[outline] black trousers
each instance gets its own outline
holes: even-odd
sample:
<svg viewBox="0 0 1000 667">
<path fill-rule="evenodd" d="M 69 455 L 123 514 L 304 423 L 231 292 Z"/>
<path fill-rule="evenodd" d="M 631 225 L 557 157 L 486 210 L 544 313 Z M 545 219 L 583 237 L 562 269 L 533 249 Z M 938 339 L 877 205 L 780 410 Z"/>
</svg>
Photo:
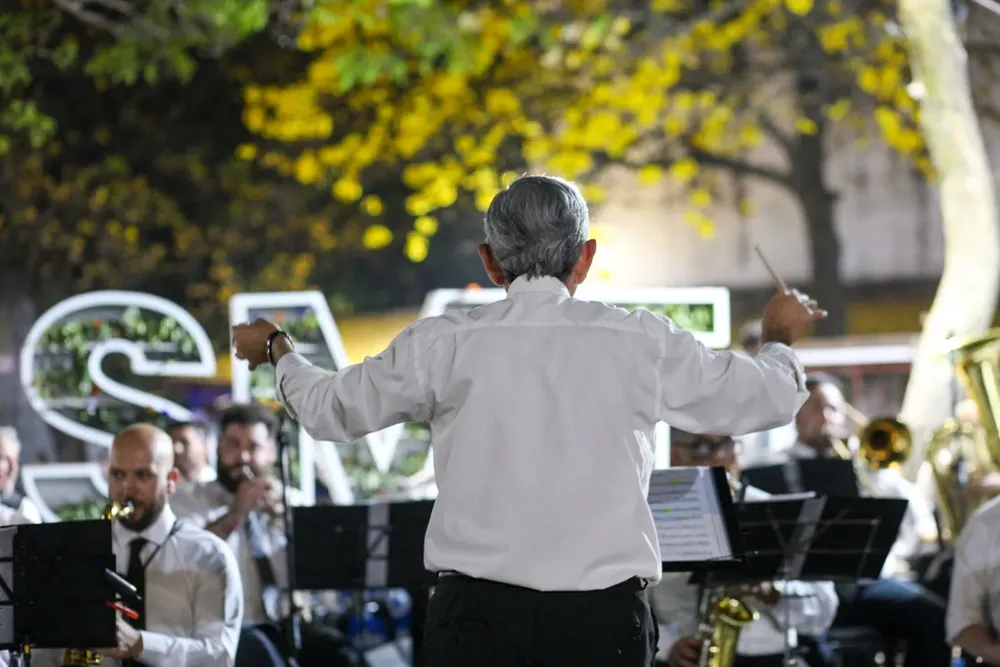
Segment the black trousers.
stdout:
<svg viewBox="0 0 1000 667">
<path fill-rule="evenodd" d="M 658 636 L 642 581 L 633 579 L 604 590 L 579 592 L 541 592 L 510 585 L 449 574 L 441 577 L 430 600 L 426 619 L 423 650 L 425 667 L 649 667 L 653 664 Z"/>
</svg>

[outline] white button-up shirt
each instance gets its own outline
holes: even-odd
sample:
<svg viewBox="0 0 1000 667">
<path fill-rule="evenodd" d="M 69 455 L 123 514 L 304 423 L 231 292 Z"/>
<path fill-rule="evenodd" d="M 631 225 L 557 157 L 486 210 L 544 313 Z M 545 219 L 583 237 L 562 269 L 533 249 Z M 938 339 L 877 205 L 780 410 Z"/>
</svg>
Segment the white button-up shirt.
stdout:
<svg viewBox="0 0 1000 667">
<path fill-rule="evenodd" d="M 828 631 L 835 618 L 839 602 L 834 586 L 831 582 L 788 581 L 775 583 L 775 587 L 782 595 L 774 606 L 768 607 L 752 599 L 751 604 L 761 611 L 760 619 L 742 628 L 736 652 L 741 655 L 758 656 L 782 654 L 785 648 L 787 630 L 792 629 L 791 646 L 795 647 L 796 633 L 812 636 L 817 636 Z M 682 637 L 696 635 L 700 621 L 698 587 L 688 584 L 690 573 L 669 573 L 664 576 L 660 583 L 650 590 L 650 600 L 660 627 L 660 637 L 657 650 L 657 659 L 666 662 L 673 644 Z M 744 498 L 748 503 L 770 497 L 766 492 L 748 485 Z"/>
<path fill-rule="evenodd" d="M 1000 629 L 1000 497 L 991 500 L 979 508 L 968 521 L 963 529 L 956 551 L 946 618 L 946 633 L 948 641 L 952 642 L 964 630 L 973 625 L 983 625 L 995 635 Z"/>
<path fill-rule="evenodd" d="M 438 495 L 425 539 L 425 566 L 432 571 L 456 571 L 470 576 L 542 590 L 590 590 L 608 587 L 636 576 L 657 582 L 661 574 L 661 561 L 653 519 L 646 499 L 653 462 L 654 427 L 660 420 L 686 431 L 737 435 L 787 424 L 806 397 L 803 371 L 790 347 L 768 344 L 757 357 L 710 350 L 669 320 L 644 310 L 632 311 L 571 298 L 564 284 L 554 278 L 518 279 L 500 302 L 419 320 L 396 337 L 382 354 L 334 373 L 314 367 L 298 354 L 285 355 L 277 365 L 278 398 L 317 441 L 349 442 L 399 422 L 428 422 L 431 428 Z"/>
<path fill-rule="evenodd" d="M 116 520 L 113 525 L 113 549 L 119 574 L 127 572 L 131 540 L 140 536 L 148 541 L 140 554 L 145 564 L 145 630 L 141 630 L 143 649 L 136 659 L 150 667 L 233 667 L 242 623 L 243 607 L 242 591 L 236 562 L 226 545 L 214 535 L 187 522 L 179 521 L 168 505 L 155 522 L 139 534 L 129 530 Z M 54 667 L 60 664 L 62 651 L 45 649 L 32 651 L 32 663 L 39 666 Z M 105 656 L 103 665 L 118 666 L 121 662 Z"/>
<path fill-rule="evenodd" d="M 173 504 L 178 516 L 202 528 L 218 520 L 229 511 L 234 495 L 217 481 L 206 483 L 194 483 L 181 486 L 174 497 Z M 264 608 L 263 591 L 259 568 L 251 549 L 245 528 L 241 525 L 224 540 L 235 557 L 241 577 L 244 605 L 244 621 L 249 624 L 261 623 L 269 620 Z M 268 557 L 278 587 L 284 589 L 288 584 L 288 574 L 285 533 L 281 524 L 267 516 L 261 516 L 265 534 L 261 536 L 267 541 L 260 546 Z M 292 489 L 288 489 L 289 500 L 292 505 L 299 505 L 299 495 Z M 282 596 L 281 604 L 286 605 L 288 601 Z"/>
</svg>

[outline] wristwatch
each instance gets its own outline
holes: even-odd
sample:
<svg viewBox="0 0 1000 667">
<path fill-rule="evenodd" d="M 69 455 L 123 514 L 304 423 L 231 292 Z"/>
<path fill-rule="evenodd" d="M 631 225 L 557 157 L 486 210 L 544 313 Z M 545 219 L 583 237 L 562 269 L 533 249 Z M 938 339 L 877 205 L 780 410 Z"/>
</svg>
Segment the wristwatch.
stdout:
<svg viewBox="0 0 1000 667">
<path fill-rule="evenodd" d="M 273 343 L 279 336 L 283 336 L 287 339 L 294 349 L 294 342 L 288 333 L 279 329 L 271 333 L 268 337 L 266 343 L 266 356 L 269 363 L 273 366 L 275 363 L 273 356 Z"/>
</svg>

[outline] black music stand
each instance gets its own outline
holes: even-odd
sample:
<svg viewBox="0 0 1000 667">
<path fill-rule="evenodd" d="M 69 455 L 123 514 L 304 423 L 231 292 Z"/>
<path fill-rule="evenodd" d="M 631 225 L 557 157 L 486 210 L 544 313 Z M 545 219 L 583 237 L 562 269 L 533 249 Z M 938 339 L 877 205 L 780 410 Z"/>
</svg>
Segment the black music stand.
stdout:
<svg viewBox="0 0 1000 667">
<path fill-rule="evenodd" d="M 434 501 L 393 502 L 338 506 L 295 507 L 293 511 L 295 549 L 291 566 L 299 589 L 312 591 L 333 590 L 358 591 L 393 588 L 406 589 L 413 602 L 413 618 L 426 612 L 426 597 L 437 579 L 423 565 L 424 539 Z M 422 643 L 422 633 L 414 626 L 412 633 L 414 665 Z"/>
<path fill-rule="evenodd" d="M 888 556 L 896 541 L 908 504 L 905 499 L 828 497 L 798 578 L 805 580 L 844 582 L 878 579 Z"/>
<path fill-rule="evenodd" d="M 847 497 L 860 497 L 856 471 L 853 462 L 840 459 L 792 459 L 783 464 L 747 468 L 740 475 L 747 484 L 776 495 L 800 492 L 813 492 L 819 495 Z"/>
<path fill-rule="evenodd" d="M 111 596 L 106 572 L 115 568 L 110 521 L 93 520 L 5 527 L 0 530 L 0 571 L 8 576 L 0 577 L 0 585 L 5 601 L 0 604 L 0 613 L 5 622 L 12 618 L 13 633 L 8 633 L 0 647 L 22 657 L 25 664 L 30 663 L 30 651 L 24 651 L 24 647 L 43 648 L 101 647 L 115 646 L 116 612 L 106 604 Z"/>
</svg>

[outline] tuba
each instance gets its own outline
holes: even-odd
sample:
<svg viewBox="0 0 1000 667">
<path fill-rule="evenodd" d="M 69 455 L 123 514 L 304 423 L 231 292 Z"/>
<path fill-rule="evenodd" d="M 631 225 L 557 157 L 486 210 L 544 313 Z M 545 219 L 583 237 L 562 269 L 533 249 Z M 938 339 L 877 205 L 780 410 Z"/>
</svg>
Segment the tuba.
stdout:
<svg viewBox="0 0 1000 667">
<path fill-rule="evenodd" d="M 70 648 L 64 652 L 61 667 L 86 667 L 103 664 L 103 657 L 99 652 L 89 649 Z M 133 513 L 134 507 L 131 502 L 123 503 L 111 502 L 106 505 L 101 514 L 101 520 L 113 520 L 119 518 L 126 518 Z"/>
<path fill-rule="evenodd" d="M 706 607 L 699 627 L 698 636 L 702 641 L 699 667 L 730 667 L 734 664 L 737 647 L 742 629 L 759 618 L 759 614 L 749 605 L 739 598 L 726 595 L 724 588 L 705 592 L 706 597 L 702 604 Z"/>
<path fill-rule="evenodd" d="M 975 402 L 981 426 L 977 426 L 950 419 L 935 432 L 927 445 L 926 458 L 932 470 L 946 535 L 951 540 L 957 539 L 967 520 L 985 499 L 976 499 L 969 492 L 968 483 L 991 472 L 1000 471 L 1000 431 L 997 426 L 1000 414 L 1000 329 L 993 329 L 981 335 L 959 340 L 949 345 L 945 352 L 951 357 L 956 373 L 969 397 Z"/>
</svg>

